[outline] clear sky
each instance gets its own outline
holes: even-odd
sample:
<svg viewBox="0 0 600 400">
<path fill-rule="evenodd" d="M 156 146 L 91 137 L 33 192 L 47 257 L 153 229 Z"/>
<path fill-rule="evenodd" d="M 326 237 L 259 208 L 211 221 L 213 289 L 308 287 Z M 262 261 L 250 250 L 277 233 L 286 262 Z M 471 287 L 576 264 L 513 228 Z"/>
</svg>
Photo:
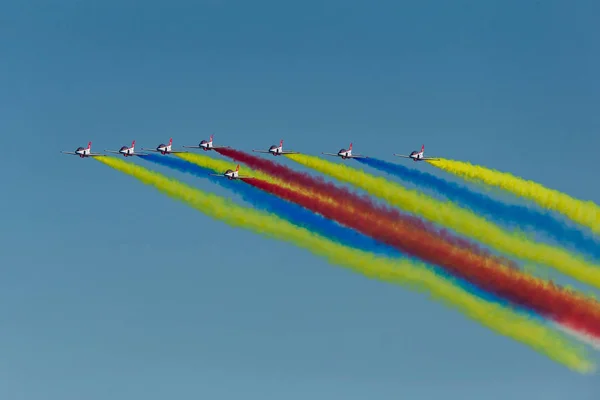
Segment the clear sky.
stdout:
<svg viewBox="0 0 600 400">
<path fill-rule="evenodd" d="M 0 127 L 3 143 L 3 227 L 0 231 L 0 397 L 13 400 L 128 399 L 398 399 L 600 399 L 600 385 L 596 377 L 582 377 L 515 342 L 495 334 L 425 296 L 354 274 L 292 246 L 228 227 L 94 161 L 59 154 L 93 141 L 93 150 L 116 149 L 136 139 L 139 146 L 152 147 L 173 137 L 175 147 L 199 142 L 213 132 L 218 143 L 247 150 L 284 141 L 287 148 L 310 153 L 333 152 L 353 141 L 355 151 L 391 160 L 394 152 L 409 152 L 426 144 L 426 154 L 466 160 L 510 171 L 581 198 L 600 201 L 596 179 L 600 125 L 600 58 L 598 50 L 600 4 L 592 1 L 299 1 L 54 1 L 25 0 L 0 3 Z M 172 174 L 203 189 L 225 195 L 229 192 L 193 177 Z M 436 173 L 430 165 L 414 166 Z"/>
</svg>

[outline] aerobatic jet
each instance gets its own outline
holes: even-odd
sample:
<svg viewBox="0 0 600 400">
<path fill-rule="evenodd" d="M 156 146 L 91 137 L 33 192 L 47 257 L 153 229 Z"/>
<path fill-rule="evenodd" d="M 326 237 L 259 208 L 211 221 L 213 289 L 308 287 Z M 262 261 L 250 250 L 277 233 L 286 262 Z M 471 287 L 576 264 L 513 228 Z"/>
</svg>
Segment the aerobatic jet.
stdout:
<svg viewBox="0 0 600 400">
<path fill-rule="evenodd" d="M 434 160 L 438 160 L 438 158 L 432 158 L 424 157 L 424 146 L 423 144 L 420 152 L 414 151 L 411 152 L 409 156 L 405 155 L 395 154 L 393 155 L 400 157 L 413 159 L 414 162 L 421 161 Z"/>
<path fill-rule="evenodd" d="M 142 148 L 142 150 L 156 152 L 160 153 L 164 155 L 169 154 L 181 153 L 185 153 L 185 151 L 176 151 L 172 150 L 172 138 L 170 138 L 169 143 L 168 145 L 162 144 L 162 143 L 157 146 L 156 149 L 150 149 Z"/>
<path fill-rule="evenodd" d="M 337 156 L 343 158 L 341 159 L 358 158 L 368 158 L 368 157 L 361 155 L 357 155 L 359 154 L 353 155 L 352 152 L 352 148 L 353 146 L 351 142 L 348 149 L 343 149 L 339 150 L 337 154 L 331 153 L 322 153 L 322 154 L 330 156 Z"/>
<path fill-rule="evenodd" d="M 224 177 L 229 179 L 230 180 L 234 180 L 242 178 L 251 178 L 248 176 L 240 176 L 239 173 L 239 168 L 240 168 L 239 164 L 238 164 L 235 170 L 228 169 L 222 174 L 210 174 L 211 176 Z"/>
<path fill-rule="evenodd" d="M 95 153 L 91 153 L 91 147 L 92 143 L 91 140 L 88 144 L 87 148 L 79 147 L 73 152 L 71 152 L 61 151 L 61 153 L 78 156 L 81 158 L 99 156 L 105 156 L 105 154 Z"/>
<path fill-rule="evenodd" d="M 133 140 L 131 146 L 132 147 L 122 146 L 118 151 L 112 150 L 104 150 L 107 152 L 117 154 L 121 154 L 125 157 L 136 156 L 141 156 L 146 155 L 148 154 L 140 153 L 135 153 L 135 140 Z"/>
<path fill-rule="evenodd" d="M 291 154 L 300 154 L 300 153 L 292 151 L 284 151 L 283 148 L 283 140 L 281 140 L 279 146 L 273 145 L 266 151 L 262 150 L 251 150 L 254 152 L 271 154 L 274 156 L 284 155 Z"/>
<path fill-rule="evenodd" d="M 182 146 L 185 148 L 200 148 L 204 150 L 205 151 L 209 151 L 215 149 L 225 148 L 229 148 L 229 146 L 214 146 L 213 143 L 213 139 L 214 135 L 210 135 L 210 137 L 208 141 L 204 140 L 201 141 L 198 146 Z"/>
</svg>

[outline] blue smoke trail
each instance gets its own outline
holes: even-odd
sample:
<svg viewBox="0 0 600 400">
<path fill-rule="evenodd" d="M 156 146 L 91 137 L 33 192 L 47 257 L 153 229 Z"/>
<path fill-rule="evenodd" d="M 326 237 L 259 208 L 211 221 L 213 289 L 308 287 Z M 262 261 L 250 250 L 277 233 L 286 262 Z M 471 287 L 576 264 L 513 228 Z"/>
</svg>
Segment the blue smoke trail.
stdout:
<svg viewBox="0 0 600 400">
<path fill-rule="evenodd" d="M 393 258 L 411 258 L 401 253 L 395 248 L 379 242 L 361 233 L 346 227 L 293 203 L 271 195 L 239 181 L 212 176 L 210 174 L 215 172 L 184 160 L 176 158 L 154 155 L 144 155 L 139 158 L 183 172 L 207 179 L 221 186 L 236 192 L 245 200 L 260 209 L 272 212 L 296 225 L 300 226 L 329 238 L 341 244 Z M 438 274 L 473 294 L 488 301 L 512 307 L 510 303 L 471 284 L 450 274 L 433 264 L 432 268 Z M 528 309 L 518 308 L 520 312 L 525 312 L 532 317 L 541 318 L 538 314 Z"/>
<path fill-rule="evenodd" d="M 374 158 L 356 159 L 355 160 L 381 171 L 396 176 L 409 182 L 429 188 L 447 196 L 451 200 L 462 203 L 472 210 L 498 220 L 515 225 L 525 225 L 545 232 L 560 244 L 568 243 L 578 250 L 596 259 L 600 259 L 600 243 L 580 230 L 568 226 L 550 215 L 522 206 L 502 203 L 486 195 L 475 192 L 464 186 L 437 177 L 432 174 Z"/>
</svg>

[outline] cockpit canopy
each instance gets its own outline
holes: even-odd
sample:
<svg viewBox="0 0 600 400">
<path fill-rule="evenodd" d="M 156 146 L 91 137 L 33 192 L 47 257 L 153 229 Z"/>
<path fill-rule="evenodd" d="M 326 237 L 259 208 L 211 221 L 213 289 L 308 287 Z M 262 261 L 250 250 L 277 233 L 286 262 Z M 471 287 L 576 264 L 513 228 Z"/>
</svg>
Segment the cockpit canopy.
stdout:
<svg viewBox="0 0 600 400">
<path fill-rule="evenodd" d="M 76 150 L 77 151 L 79 151 L 86 150 L 82 147 L 78 147 Z"/>
<path fill-rule="evenodd" d="M 200 145 L 204 145 L 208 143 L 206 140 L 202 140 L 200 143 Z"/>
<path fill-rule="evenodd" d="M 160 145 L 156 147 L 158 148 L 166 148 L 167 146 L 165 144 L 161 143 L 162 144 L 158 144 Z"/>
<path fill-rule="evenodd" d="M 278 146 L 274 145 L 273 145 L 271 146 L 270 146 L 269 150 L 273 150 L 277 149 Z"/>
<path fill-rule="evenodd" d="M 126 146 L 122 146 L 120 149 L 120 151 L 124 151 L 128 149 L 128 147 Z"/>
<path fill-rule="evenodd" d="M 415 155 L 419 153 L 416 151 L 412 151 L 410 155 Z"/>
<path fill-rule="evenodd" d="M 232 174 L 234 171 L 230 169 L 229 169 L 224 173 L 227 174 Z"/>
<path fill-rule="evenodd" d="M 341 148 L 343 149 L 340 149 L 338 153 L 344 153 L 348 150 Z"/>
</svg>

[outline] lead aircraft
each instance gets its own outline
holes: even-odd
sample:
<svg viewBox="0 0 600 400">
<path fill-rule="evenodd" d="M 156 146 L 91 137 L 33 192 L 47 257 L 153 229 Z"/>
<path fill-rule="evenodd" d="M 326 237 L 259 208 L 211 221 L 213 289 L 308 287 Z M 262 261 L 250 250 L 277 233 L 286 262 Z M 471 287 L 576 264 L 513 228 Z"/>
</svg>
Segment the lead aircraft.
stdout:
<svg viewBox="0 0 600 400">
<path fill-rule="evenodd" d="M 253 152 L 264 153 L 269 153 L 275 156 L 290 154 L 300 154 L 300 153 L 292 151 L 284 151 L 283 148 L 283 140 L 280 140 L 280 142 L 279 146 L 273 145 L 266 151 L 260 150 L 252 150 Z"/>
<path fill-rule="evenodd" d="M 413 159 L 414 162 L 421 161 L 434 160 L 438 160 L 438 158 L 432 158 L 424 157 L 424 146 L 423 144 L 420 152 L 414 151 L 411 152 L 409 156 L 405 155 L 395 154 L 393 155 L 400 157 Z"/>
<path fill-rule="evenodd" d="M 339 150 L 337 154 L 331 153 L 322 153 L 322 154 L 330 156 L 337 156 L 343 158 L 341 159 L 358 158 L 368 158 L 368 157 L 361 155 L 353 155 L 352 152 L 352 144 L 351 142 L 348 149 L 343 149 Z"/>
<path fill-rule="evenodd" d="M 87 148 L 79 147 L 73 152 L 71 152 L 61 151 L 61 153 L 78 156 L 81 158 L 91 157 L 98 156 L 106 156 L 105 154 L 95 153 L 91 153 L 91 147 L 92 143 L 91 140 L 88 144 Z"/>
</svg>

